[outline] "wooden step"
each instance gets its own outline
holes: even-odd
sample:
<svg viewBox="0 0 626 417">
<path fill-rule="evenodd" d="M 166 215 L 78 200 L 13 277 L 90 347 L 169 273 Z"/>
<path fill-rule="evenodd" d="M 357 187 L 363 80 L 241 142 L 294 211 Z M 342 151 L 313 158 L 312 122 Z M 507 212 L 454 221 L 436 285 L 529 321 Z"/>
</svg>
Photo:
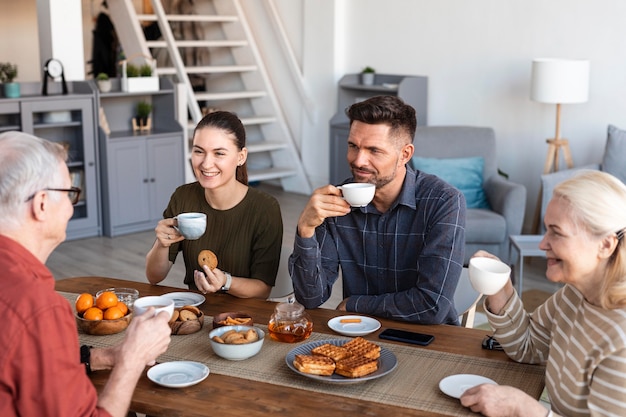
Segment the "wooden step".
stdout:
<svg viewBox="0 0 626 417">
<path fill-rule="evenodd" d="M 229 15 L 204 15 L 188 14 L 184 15 L 170 14 L 166 15 L 166 20 L 173 22 L 203 22 L 226 23 L 236 22 L 240 20 L 237 16 Z M 138 14 L 137 16 L 140 21 L 157 21 L 157 16 L 154 14 Z"/>
<path fill-rule="evenodd" d="M 267 152 L 275 150 L 285 149 L 287 146 L 285 143 L 276 141 L 262 141 L 260 142 L 247 143 L 246 147 L 249 153 L 254 153 Z"/>
<path fill-rule="evenodd" d="M 178 47 L 208 48 L 219 48 L 242 47 L 248 46 L 248 42 L 245 40 L 177 40 L 174 44 Z M 167 48 L 167 42 L 163 40 L 154 40 L 152 41 L 146 41 L 146 45 L 150 48 Z"/>
<path fill-rule="evenodd" d="M 185 67 L 186 73 L 191 74 L 205 74 L 228 73 L 234 73 L 249 72 L 258 70 L 258 67 L 254 65 L 236 65 L 232 66 L 207 66 Z M 177 74 L 176 68 L 172 67 L 158 67 L 156 73 L 162 75 L 172 75 Z"/>
<path fill-rule="evenodd" d="M 199 101 L 205 100 L 210 101 L 229 100 L 258 98 L 266 96 L 267 93 L 264 91 L 236 91 L 234 92 L 205 93 L 199 92 L 195 93 L 195 98 Z"/>
<path fill-rule="evenodd" d="M 283 178 L 292 176 L 298 173 L 294 170 L 282 168 L 267 168 L 269 169 L 253 170 L 248 170 L 248 182 L 264 181 Z"/>
</svg>

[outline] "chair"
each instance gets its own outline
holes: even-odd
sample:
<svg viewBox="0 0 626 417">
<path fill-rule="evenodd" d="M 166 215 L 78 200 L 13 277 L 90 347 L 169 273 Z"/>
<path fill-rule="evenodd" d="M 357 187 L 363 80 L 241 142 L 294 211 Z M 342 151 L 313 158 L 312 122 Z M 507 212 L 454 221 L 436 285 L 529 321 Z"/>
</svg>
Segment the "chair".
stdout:
<svg viewBox="0 0 626 417">
<path fill-rule="evenodd" d="M 492 128 L 464 126 L 419 126 L 414 139 L 415 156 L 425 158 L 436 158 L 440 159 L 455 158 L 482 157 L 484 161 L 482 176 L 482 187 L 486 196 L 490 209 L 469 208 L 466 215 L 465 248 L 464 264 L 467 265 L 470 257 L 479 249 L 487 250 L 497 256 L 503 261 L 508 263 L 509 251 L 509 235 L 517 235 L 521 233 L 525 213 L 526 199 L 526 187 L 508 180 L 498 173 L 495 134 Z"/>
<path fill-rule="evenodd" d="M 468 268 L 464 267 L 462 271 L 454 296 L 454 304 L 461 321 L 461 325 L 468 328 L 473 328 L 476 309 L 477 304 L 482 297 L 482 295 L 473 288 L 469 280 Z"/>
<path fill-rule="evenodd" d="M 268 298 L 268 301 L 283 301 L 294 292 L 291 278 L 288 269 L 288 260 L 293 248 L 283 245 L 281 251 L 280 263 L 275 283 Z"/>
</svg>

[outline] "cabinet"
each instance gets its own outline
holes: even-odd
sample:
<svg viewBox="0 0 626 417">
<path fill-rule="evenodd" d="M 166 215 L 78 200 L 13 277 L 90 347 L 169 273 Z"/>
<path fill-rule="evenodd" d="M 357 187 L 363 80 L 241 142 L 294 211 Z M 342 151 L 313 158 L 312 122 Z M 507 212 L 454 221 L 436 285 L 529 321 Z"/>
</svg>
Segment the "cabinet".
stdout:
<svg viewBox="0 0 626 417">
<path fill-rule="evenodd" d="M 159 92 L 129 93 L 121 92 L 116 79 L 111 93 L 98 93 L 99 103 L 106 122 L 102 118 L 99 129 L 102 172 L 103 220 L 103 231 L 105 235 L 111 236 L 153 229 L 159 221 L 173 191 L 184 182 L 184 148 L 183 129 L 175 118 L 176 114 L 175 107 L 176 100 L 174 85 L 167 79 L 161 79 Z M 141 101 L 152 103 L 152 128 L 148 131 L 132 131 L 132 120 L 137 104 Z"/>
<path fill-rule="evenodd" d="M 101 235 L 101 228 L 99 204 L 98 170 L 96 150 L 95 100 L 96 100 L 95 90 L 89 82 L 69 82 L 67 95 L 60 94 L 61 88 L 55 82 L 49 87 L 50 95 L 41 96 L 41 83 L 20 83 L 22 97 L 11 99 L 0 99 L 0 132 L 13 130 L 17 130 L 60 143 L 68 149 L 68 165 L 73 184 L 82 189 L 81 199 L 74 207 L 74 213 L 67 227 L 67 240 Z"/>
<path fill-rule="evenodd" d="M 399 97 L 406 103 L 415 108 L 417 115 L 417 126 L 427 126 L 427 105 L 428 91 L 427 87 L 428 79 L 424 76 L 414 76 L 379 74 L 375 74 L 374 85 L 365 85 L 360 83 L 360 74 L 345 74 L 339 81 L 338 88 L 337 112 L 331 119 L 329 124 L 330 130 L 329 144 L 330 160 L 330 183 L 337 184 L 352 176 L 346 160 L 347 150 L 347 141 L 349 133 L 349 120 L 345 113 L 345 109 L 355 103 L 379 95 L 390 95 Z"/>
</svg>

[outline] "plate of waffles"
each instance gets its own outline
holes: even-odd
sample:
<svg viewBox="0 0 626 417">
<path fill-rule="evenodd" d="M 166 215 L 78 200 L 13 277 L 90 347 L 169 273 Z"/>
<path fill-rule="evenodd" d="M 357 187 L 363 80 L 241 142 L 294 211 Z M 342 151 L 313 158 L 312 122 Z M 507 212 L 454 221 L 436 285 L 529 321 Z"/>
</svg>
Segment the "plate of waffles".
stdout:
<svg viewBox="0 0 626 417">
<path fill-rule="evenodd" d="M 376 331 L 381 327 L 381 323 L 376 319 L 364 316 L 354 315 L 345 315 L 332 318 L 328 322 L 329 328 L 338 333 L 347 336 L 353 336 L 353 337 L 366 335 Z"/>
<path fill-rule="evenodd" d="M 293 371 L 305 377 L 319 381 L 334 384 L 354 384 L 383 377 L 397 368 L 397 357 L 387 349 L 360 337 L 352 339 L 334 339 L 309 342 L 296 347 L 287 354 L 285 360 L 288 367 Z"/>
</svg>

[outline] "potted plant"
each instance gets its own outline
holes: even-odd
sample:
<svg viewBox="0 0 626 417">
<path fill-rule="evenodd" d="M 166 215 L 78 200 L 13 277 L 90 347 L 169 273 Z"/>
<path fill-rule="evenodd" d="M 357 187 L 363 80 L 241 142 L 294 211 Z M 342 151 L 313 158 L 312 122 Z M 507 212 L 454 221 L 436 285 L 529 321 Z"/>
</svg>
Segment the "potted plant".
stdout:
<svg viewBox="0 0 626 417">
<path fill-rule="evenodd" d="M 154 60 L 152 60 L 153 64 L 147 62 L 139 66 L 133 64 L 125 60 L 122 63 L 122 90 L 126 92 L 144 92 L 159 91 L 159 78 L 155 74 Z"/>
<path fill-rule="evenodd" d="M 136 115 L 133 119 L 133 130 L 150 130 L 151 125 L 150 114 L 153 108 L 152 104 L 146 101 L 141 101 L 137 103 L 136 111 Z"/>
<path fill-rule="evenodd" d="M 4 63 L 0 63 L 0 81 L 4 87 L 4 96 L 8 98 L 15 98 L 20 97 L 20 84 L 13 81 L 17 77 L 18 71 L 17 65 L 6 62 Z"/>
<path fill-rule="evenodd" d="M 361 80 L 362 84 L 367 85 L 372 85 L 374 84 L 375 72 L 374 68 L 370 67 L 371 66 L 366 66 L 361 72 Z"/>
<path fill-rule="evenodd" d="M 97 75 L 96 80 L 99 91 L 103 93 L 107 93 L 107 92 L 111 91 L 111 81 L 108 75 L 108 74 L 102 72 Z"/>
</svg>

